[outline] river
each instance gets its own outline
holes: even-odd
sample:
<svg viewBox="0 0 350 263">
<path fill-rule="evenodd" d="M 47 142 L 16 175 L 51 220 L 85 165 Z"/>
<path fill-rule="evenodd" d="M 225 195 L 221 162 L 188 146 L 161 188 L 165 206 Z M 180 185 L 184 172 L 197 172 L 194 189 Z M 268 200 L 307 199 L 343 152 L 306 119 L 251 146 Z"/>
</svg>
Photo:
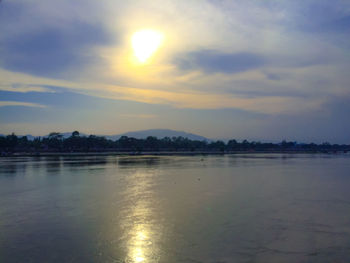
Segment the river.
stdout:
<svg viewBox="0 0 350 263">
<path fill-rule="evenodd" d="M 302 262 L 350 262 L 350 154 L 238 154 L 233 155 L 181 156 L 116 156 L 32 157 L 0 158 L 0 262 L 141 262 L 146 263 L 199 262 L 208 263 L 255 262 L 277 263 Z"/>
</svg>

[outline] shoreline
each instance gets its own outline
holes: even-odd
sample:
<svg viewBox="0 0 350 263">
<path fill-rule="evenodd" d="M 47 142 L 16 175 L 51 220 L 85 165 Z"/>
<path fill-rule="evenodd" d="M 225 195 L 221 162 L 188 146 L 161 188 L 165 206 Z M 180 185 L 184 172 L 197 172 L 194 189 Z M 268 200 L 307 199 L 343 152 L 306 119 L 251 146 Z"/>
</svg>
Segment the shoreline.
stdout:
<svg viewBox="0 0 350 263">
<path fill-rule="evenodd" d="M 30 153 L 20 152 L 16 153 L 2 154 L 0 157 L 39 157 L 62 156 L 150 156 L 148 155 L 157 156 L 183 156 L 206 155 L 221 155 L 244 154 L 346 154 L 350 152 L 346 150 L 342 151 L 291 151 L 288 150 L 284 151 L 224 151 L 226 152 L 218 151 L 196 151 L 192 152 L 186 151 L 177 151 L 179 152 L 171 151 L 158 151 L 136 152 L 129 151 L 127 152 L 46 152 Z"/>
</svg>

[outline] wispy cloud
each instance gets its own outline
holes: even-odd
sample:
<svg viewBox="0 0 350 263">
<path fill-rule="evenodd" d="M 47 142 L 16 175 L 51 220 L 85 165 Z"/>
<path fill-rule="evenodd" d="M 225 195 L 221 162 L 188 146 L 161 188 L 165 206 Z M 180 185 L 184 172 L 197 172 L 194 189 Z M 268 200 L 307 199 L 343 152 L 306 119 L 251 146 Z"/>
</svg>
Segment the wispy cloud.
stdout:
<svg viewBox="0 0 350 263">
<path fill-rule="evenodd" d="M 185 92 L 187 93 L 155 90 L 151 90 L 131 88 L 124 88 L 114 92 L 110 93 L 109 98 L 116 98 L 153 104 L 167 104 L 177 108 L 204 109 L 218 109 L 231 108 L 267 114 L 292 114 L 301 113 L 310 110 L 320 108 L 325 101 L 322 99 L 316 99 L 311 101 L 306 98 L 298 97 L 265 96 L 263 97 L 243 98 L 232 95 L 197 92 Z"/>
<path fill-rule="evenodd" d="M 213 50 L 200 50 L 198 51 L 191 52 L 176 60 L 175 62 L 181 69 L 185 70 L 189 70 L 198 69 L 202 70 L 206 73 L 214 73 L 218 72 L 227 73 L 233 73 L 242 72 L 254 69 L 263 66 L 264 62 L 264 58 L 262 56 L 255 54 L 246 52 L 232 53 L 225 53 Z"/>
<path fill-rule="evenodd" d="M 36 86 L 19 84 L 7 85 L 2 85 L 0 82 L 0 90 L 3 91 L 18 92 L 22 93 L 33 92 L 41 92 L 50 93 L 54 93 L 55 91 L 49 88 L 40 86 Z"/>
<path fill-rule="evenodd" d="M 45 105 L 33 103 L 26 102 L 10 101 L 0 101 L 0 107 L 13 106 L 29 107 L 46 108 L 47 106 Z"/>
</svg>

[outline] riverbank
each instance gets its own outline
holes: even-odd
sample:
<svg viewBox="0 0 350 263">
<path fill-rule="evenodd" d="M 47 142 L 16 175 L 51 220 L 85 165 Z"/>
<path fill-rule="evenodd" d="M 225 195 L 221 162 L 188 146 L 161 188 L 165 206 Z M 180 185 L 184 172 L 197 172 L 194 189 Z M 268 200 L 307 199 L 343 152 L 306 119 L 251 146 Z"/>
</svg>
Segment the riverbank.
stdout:
<svg viewBox="0 0 350 263">
<path fill-rule="evenodd" d="M 28 153 L 24 152 L 10 153 L 2 153 L 0 157 L 20 157 L 57 156 L 109 156 L 113 155 L 118 156 L 145 156 L 149 155 L 168 156 L 173 156 L 180 155 L 178 156 L 195 155 L 216 155 L 239 154 L 345 154 L 350 152 L 346 150 L 344 151 L 298 151 L 287 150 L 283 151 L 223 151 L 174 151 L 156 151 L 134 152 L 130 151 L 102 152 L 34 152 Z"/>
</svg>

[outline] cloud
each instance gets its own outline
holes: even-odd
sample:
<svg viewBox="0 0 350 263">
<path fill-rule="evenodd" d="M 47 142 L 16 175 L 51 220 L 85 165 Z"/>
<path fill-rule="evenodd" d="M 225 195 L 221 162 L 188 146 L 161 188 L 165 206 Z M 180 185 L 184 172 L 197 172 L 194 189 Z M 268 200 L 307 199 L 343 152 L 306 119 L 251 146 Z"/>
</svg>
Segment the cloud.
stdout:
<svg viewBox="0 0 350 263">
<path fill-rule="evenodd" d="M 295 26 L 296 29 L 307 32 L 313 34 L 322 34 L 332 32 L 334 33 L 345 32 L 349 30 L 348 26 L 350 25 L 349 17 L 350 13 L 350 5 L 348 1 L 340 0 L 336 0 L 331 2 L 326 0 L 316 0 L 306 1 L 298 0 L 284 5 L 289 11 L 288 16 L 289 20 L 294 19 L 294 23 L 289 22 L 291 26 Z"/>
<path fill-rule="evenodd" d="M 247 71 L 253 69 L 260 67 L 264 64 L 264 59 L 262 56 L 255 54 L 246 52 L 234 53 L 224 53 L 219 51 L 213 50 L 200 50 L 198 51 L 191 52 L 181 57 L 183 58 L 176 59 L 175 63 L 183 70 L 201 70 L 207 73 L 215 73 L 219 72 L 224 73 L 234 73 Z"/>
<path fill-rule="evenodd" d="M 46 108 L 47 106 L 45 105 L 33 103 L 26 102 L 10 101 L 0 101 L 0 107 L 15 106 L 27 107 L 31 107 Z"/>
<path fill-rule="evenodd" d="M 123 128 L 143 122 L 148 126 L 159 118 L 149 118 L 159 112 L 145 112 L 145 108 L 168 107 L 177 112 L 194 110 L 202 113 L 203 120 L 209 112 L 220 111 L 265 115 L 300 118 L 309 112 L 316 112 L 325 107 L 332 107 L 329 102 L 333 96 L 341 96 L 349 91 L 349 29 L 350 5 L 348 0 L 336 0 L 332 2 L 324 0 L 266 1 L 254 0 L 246 1 L 230 0 L 214 1 L 160 0 L 148 1 L 140 0 L 120 1 L 64 0 L 60 1 L 12 0 L 2 2 L 0 10 L 0 87 L 2 100 L 27 102 L 52 106 L 56 109 L 74 109 L 78 117 L 90 108 L 94 109 L 86 119 L 87 126 L 92 120 L 98 123 L 101 119 L 95 111 L 96 102 L 103 98 L 119 107 L 106 109 L 114 117 L 124 120 Z M 131 55 L 129 39 L 132 33 L 144 27 L 156 29 L 165 32 L 165 42 L 150 64 L 139 67 L 129 65 Z M 61 126 L 69 117 L 74 124 L 72 113 L 51 115 L 49 112 L 44 120 L 59 119 Z M 39 111 L 50 111 L 39 108 L 27 108 L 26 112 L 32 111 L 35 119 Z M 173 126 L 181 124 L 181 117 L 176 121 L 168 121 Z M 133 112 L 135 106 L 143 104 L 144 109 Z M 138 119 L 133 124 L 127 123 L 128 117 Z M 119 112 L 126 112 L 129 116 L 118 116 Z M 110 121 L 105 125 L 112 126 L 114 121 Z M 208 123 L 217 123 L 207 118 Z M 5 108 L 9 112 L 17 109 Z M 339 114 L 339 119 L 347 119 Z M 101 111 L 100 116 L 108 114 Z"/>
<path fill-rule="evenodd" d="M 96 47 L 106 45 L 112 42 L 112 38 L 102 24 L 102 21 L 98 22 L 89 19 L 85 19 L 78 14 L 86 10 L 88 14 L 92 11 L 87 9 L 88 3 L 81 6 L 80 11 L 76 12 L 76 6 L 72 3 L 69 7 L 65 0 L 61 4 L 53 3 L 51 7 L 45 3 L 40 3 L 29 1 L 24 2 L 18 1 L 6 1 L 1 5 L 0 26 L 0 30 L 4 33 L 0 35 L 0 66 L 5 69 L 17 72 L 28 73 L 32 75 L 61 78 L 65 75 L 69 75 L 72 70 L 76 71 L 89 65 L 97 63 L 100 59 L 94 50 Z"/>
<path fill-rule="evenodd" d="M 39 30 L 10 38 L 0 42 L 0 47 L 2 51 L 1 63 L 5 69 L 33 74 L 43 76 L 60 76 L 60 74 L 69 70 L 69 69 L 81 67 L 93 62 L 97 59 L 90 55 L 91 53 L 90 48 L 99 43 L 105 43 L 108 37 L 104 34 L 103 29 L 96 26 L 79 23 L 73 23 L 70 28 L 64 30 L 57 28 L 43 28 Z"/>
<path fill-rule="evenodd" d="M 0 91 L 7 91 L 24 93 L 31 92 L 50 92 L 54 93 L 55 91 L 46 87 L 29 85 L 17 84 L 9 84 L 11 85 L 1 84 L 0 82 Z"/>
<path fill-rule="evenodd" d="M 213 93 L 195 92 L 196 91 L 188 92 L 160 91 L 160 90 L 129 88 L 124 88 L 117 91 L 109 93 L 106 97 L 140 102 L 145 103 L 170 105 L 176 108 L 203 109 L 227 109 L 231 108 L 260 113 L 269 114 L 283 114 L 292 115 L 313 109 L 320 108 L 325 101 L 319 97 L 312 100 L 302 97 L 265 96 L 245 97 L 238 97 L 234 95 Z"/>
</svg>

